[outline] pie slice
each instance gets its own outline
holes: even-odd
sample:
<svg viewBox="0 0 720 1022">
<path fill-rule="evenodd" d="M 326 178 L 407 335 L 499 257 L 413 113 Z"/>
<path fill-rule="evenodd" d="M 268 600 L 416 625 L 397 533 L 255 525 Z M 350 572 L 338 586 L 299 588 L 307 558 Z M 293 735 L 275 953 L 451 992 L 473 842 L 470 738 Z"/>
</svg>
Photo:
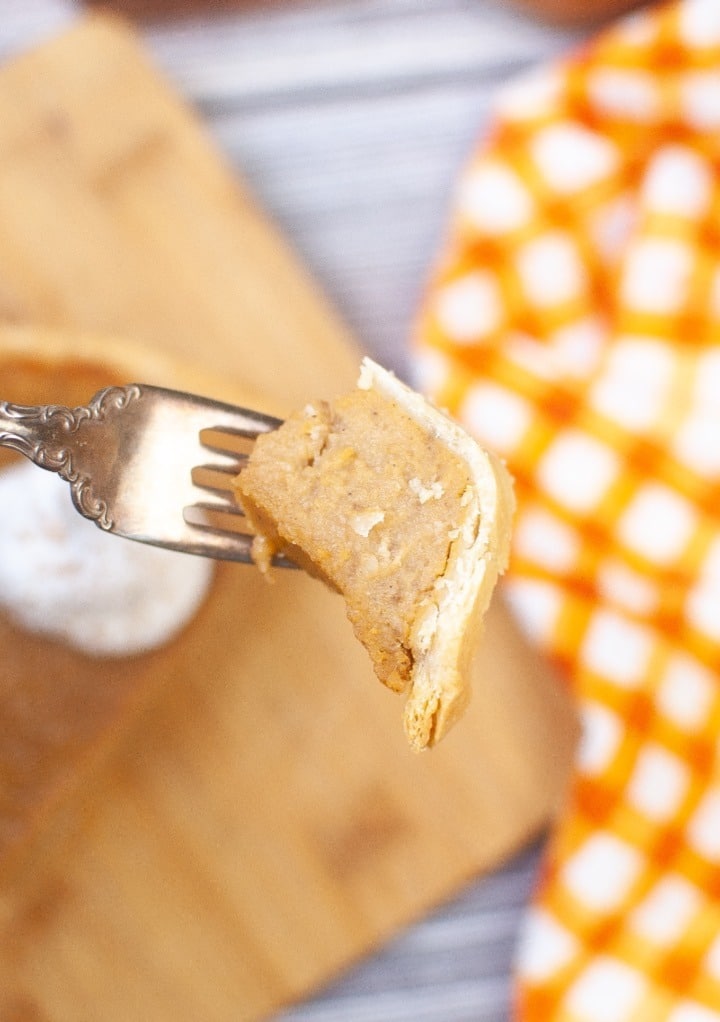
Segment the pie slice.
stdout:
<svg viewBox="0 0 720 1022">
<path fill-rule="evenodd" d="M 364 359 L 356 391 L 333 402 L 313 402 L 286 420 L 280 428 L 259 438 L 237 483 L 238 497 L 255 532 L 254 557 L 261 570 L 267 570 L 274 553 L 282 552 L 342 594 L 356 635 L 367 648 L 380 681 L 397 692 L 408 691 L 404 723 L 410 745 L 419 750 L 436 743 L 460 715 L 469 697 L 469 664 L 495 584 L 507 563 L 514 502 L 510 478 L 500 459 L 481 447 L 453 420 L 372 360 Z"/>
</svg>

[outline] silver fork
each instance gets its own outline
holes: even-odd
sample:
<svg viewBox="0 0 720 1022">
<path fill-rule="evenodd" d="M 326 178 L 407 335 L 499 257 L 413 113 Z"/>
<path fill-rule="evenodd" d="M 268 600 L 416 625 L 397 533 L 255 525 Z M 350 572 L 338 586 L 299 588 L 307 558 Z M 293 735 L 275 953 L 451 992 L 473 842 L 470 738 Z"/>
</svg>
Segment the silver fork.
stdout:
<svg viewBox="0 0 720 1022">
<path fill-rule="evenodd" d="M 281 420 L 257 412 L 181 392 L 143 384 L 101 389 L 86 406 L 71 408 L 55 405 L 31 407 L 0 401 L 0 445 L 20 452 L 41 468 L 55 472 L 69 483 L 76 510 L 103 530 L 140 542 L 219 559 L 250 563 L 252 535 L 242 527 L 242 511 L 233 498 L 229 482 L 239 473 L 254 438 L 277 427 Z M 292 568 L 292 562 L 278 556 L 276 564 Z"/>
</svg>

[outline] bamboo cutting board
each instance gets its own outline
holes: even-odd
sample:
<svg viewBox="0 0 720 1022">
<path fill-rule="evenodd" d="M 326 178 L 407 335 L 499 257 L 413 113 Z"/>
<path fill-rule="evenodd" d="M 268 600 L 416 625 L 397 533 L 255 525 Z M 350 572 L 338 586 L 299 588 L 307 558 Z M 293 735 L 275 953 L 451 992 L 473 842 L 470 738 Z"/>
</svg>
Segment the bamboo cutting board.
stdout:
<svg viewBox="0 0 720 1022">
<path fill-rule="evenodd" d="M 133 693 L 83 737 L 83 754 L 69 760 L 71 779 L 48 769 L 32 825 L 10 847 L 4 872 L 0 842 L 0 1017 L 73 1022 L 146 1018 L 159 1022 L 254 1020 L 311 991 L 342 967 L 514 850 L 547 822 L 562 792 L 575 734 L 572 712 L 553 680 L 524 646 L 497 600 L 476 670 L 474 699 L 468 715 L 440 747 L 419 757 L 408 750 L 400 729 L 401 702 L 375 681 L 367 658 L 352 636 L 340 599 L 299 573 L 285 573 L 270 587 L 250 568 L 222 565 L 209 600 L 191 626 L 166 649 L 125 666 L 118 681 Z M 303 271 L 221 161 L 191 114 L 150 66 L 134 36 L 118 22 L 96 18 L 0 71 L 0 321 L 117 335 L 199 365 L 197 382 L 217 373 L 226 388 L 252 392 L 267 409 L 282 412 L 313 397 L 333 395 L 355 383 L 357 350 Z M 21 653 L 26 636 L 1 630 L 3 689 L 16 690 L 29 670 L 58 671 L 61 658 L 47 649 L 34 659 Z M 78 691 L 104 685 L 103 665 L 77 659 Z"/>
</svg>

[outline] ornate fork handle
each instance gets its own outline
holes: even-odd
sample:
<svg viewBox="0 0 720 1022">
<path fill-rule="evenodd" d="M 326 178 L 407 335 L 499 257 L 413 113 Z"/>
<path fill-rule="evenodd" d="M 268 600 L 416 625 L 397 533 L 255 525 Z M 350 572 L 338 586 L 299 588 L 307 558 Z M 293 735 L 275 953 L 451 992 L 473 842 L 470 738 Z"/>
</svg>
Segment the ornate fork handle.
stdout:
<svg viewBox="0 0 720 1022">
<path fill-rule="evenodd" d="M 140 389 L 136 384 L 125 387 L 108 387 L 97 393 L 86 406 L 71 408 L 59 405 L 27 406 L 0 401 L 0 447 L 10 448 L 25 456 L 39 467 L 56 473 L 70 484 L 73 500 L 80 513 L 94 521 L 102 528 L 110 529 L 112 524 L 107 515 L 107 504 L 93 495 L 91 480 L 81 470 L 77 463 L 78 435 L 88 425 L 102 423 L 110 413 L 122 411 L 132 401 L 140 397 Z"/>
</svg>

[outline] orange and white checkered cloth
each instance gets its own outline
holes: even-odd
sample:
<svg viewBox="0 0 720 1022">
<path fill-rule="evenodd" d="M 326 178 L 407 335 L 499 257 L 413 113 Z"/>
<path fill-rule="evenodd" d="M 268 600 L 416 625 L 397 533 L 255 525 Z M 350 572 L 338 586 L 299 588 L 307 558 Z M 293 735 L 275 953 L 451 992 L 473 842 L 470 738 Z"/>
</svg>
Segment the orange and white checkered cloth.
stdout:
<svg viewBox="0 0 720 1022">
<path fill-rule="evenodd" d="M 584 726 L 569 803 L 557 828 L 519 952 L 516 1018 L 528 1022 L 719 1022 L 720 1009 L 720 0 L 677 0 L 620 21 L 570 59 L 514 84 L 499 95 L 490 132 L 468 163 L 454 202 L 450 235 L 422 310 L 414 350 L 419 385 L 456 414 L 477 437 L 505 457 L 516 479 L 519 508 L 507 591 L 521 622 L 541 648 L 562 666 L 580 705 Z"/>
</svg>

